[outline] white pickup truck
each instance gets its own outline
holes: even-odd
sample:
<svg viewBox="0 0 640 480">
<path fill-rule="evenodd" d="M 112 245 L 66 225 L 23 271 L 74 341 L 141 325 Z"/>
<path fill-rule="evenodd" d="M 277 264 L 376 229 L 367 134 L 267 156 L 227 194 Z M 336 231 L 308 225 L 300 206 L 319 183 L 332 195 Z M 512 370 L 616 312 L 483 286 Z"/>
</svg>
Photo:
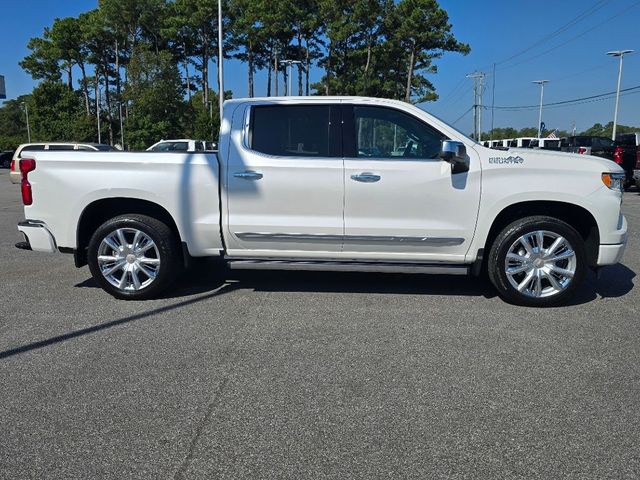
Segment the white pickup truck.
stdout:
<svg viewBox="0 0 640 480">
<path fill-rule="evenodd" d="M 17 226 L 26 239 L 17 246 L 38 251 L 74 253 L 76 267 L 88 264 L 97 283 L 118 299 L 152 298 L 170 285 L 181 268 L 194 257 L 221 256 L 230 268 L 479 274 L 485 270 L 501 296 L 511 302 L 537 307 L 564 303 L 585 277 L 588 269 L 618 263 L 624 251 L 628 225 L 621 212 L 623 169 L 608 160 L 557 152 L 526 149 L 493 150 L 484 147 L 419 108 L 398 101 L 351 97 L 288 97 L 225 101 L 218 153 L 130 153 L 38 152 L 20 161 L 26 220 Z"/>
</svg>

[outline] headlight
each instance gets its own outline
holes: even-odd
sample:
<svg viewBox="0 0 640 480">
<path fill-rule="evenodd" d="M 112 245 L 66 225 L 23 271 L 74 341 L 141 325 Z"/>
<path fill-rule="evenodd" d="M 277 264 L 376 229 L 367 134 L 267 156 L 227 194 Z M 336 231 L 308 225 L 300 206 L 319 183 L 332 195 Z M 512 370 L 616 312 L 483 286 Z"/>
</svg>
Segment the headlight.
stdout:
<svg viewBox="0 0 640 480">
<path fill-rule="evenodd" d="M 602 173 L 601 177 L 603 182 L 609 189 L 618 191 L 623 192 L 624 188 L 625 173 Z"/>
</svg>

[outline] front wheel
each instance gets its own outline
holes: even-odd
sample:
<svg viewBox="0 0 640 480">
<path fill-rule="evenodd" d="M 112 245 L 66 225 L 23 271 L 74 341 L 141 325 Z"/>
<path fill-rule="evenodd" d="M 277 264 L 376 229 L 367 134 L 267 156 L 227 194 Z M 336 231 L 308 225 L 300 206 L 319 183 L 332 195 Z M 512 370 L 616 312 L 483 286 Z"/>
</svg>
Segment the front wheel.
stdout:
<svg viewBox="0 0 640 480">
<path fill-rule="evenodd" d="M 107 221 L 98 228 L 90 240 L 88 250 L 88 264 L 93 277 L 102 288 L 115 297 L 120 299 L 137 300 L 155 297 L 170 285 L 179 270 L 177 240 L 169 227 L 157 219 L 143 215 L 130 214 L 116 217 Z"/>
<path fill-rule="evenodd" d="M 514 222 L 503 229 L 496 238 L 490 250 L 488 261 L 488 271 L 490 279 L 502 297 L 515 304 L 538 307 L 554 306 L 564 303 L 573 295 L 584 279 L 588 270 L 583 239 L 573 227 L 555 218 L 542 216 L 524 218 Z"/>
</svg>

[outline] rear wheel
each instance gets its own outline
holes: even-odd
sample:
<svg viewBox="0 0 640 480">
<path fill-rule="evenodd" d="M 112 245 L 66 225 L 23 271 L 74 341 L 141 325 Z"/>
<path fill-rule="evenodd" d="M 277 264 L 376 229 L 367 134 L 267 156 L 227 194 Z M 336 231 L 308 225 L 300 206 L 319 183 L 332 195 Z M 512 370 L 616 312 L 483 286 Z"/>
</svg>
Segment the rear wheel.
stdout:
<svg viewBox="0 0 640 480">
<path fill-rule="evenodd" d="M 559 305 L 567 301 L 581 284 L 587 272 L 587 263 L 583 239 L 575 229 L 566 223 L 551 217 L 538 216 L 524 218 L 509 225 L 498 235 L 491 248 L 488 261 L 489 277 L 502 297 L 515 304 L 539 307 Z"/>
<path fill-rule="evenodd" d="M 168 226 L 154 218 L 143 215 L 132 214 L 119 216 L 109 220 L 99 227 L 90 240 L 88 250 L 88 263 L 93 277 L 105 291 L 119 299 L 148 299 L 156 296 L 168 287 L 178 272 L 178 253 L 177 240 Z"/>
</svg>

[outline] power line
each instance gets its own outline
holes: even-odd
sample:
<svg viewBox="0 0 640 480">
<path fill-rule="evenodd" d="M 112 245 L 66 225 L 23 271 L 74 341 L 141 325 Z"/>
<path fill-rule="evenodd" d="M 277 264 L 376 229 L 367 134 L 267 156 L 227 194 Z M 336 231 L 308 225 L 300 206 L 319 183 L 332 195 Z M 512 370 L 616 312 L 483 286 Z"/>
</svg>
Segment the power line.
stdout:
<svg viewBox="0 0 640 480">
<path fill-rule="evenodd" d="M 499 66 L 525 54 L 540 45 L 558 36 L 597 11 L 606 5 L 607 0 L 598 0 L 596 3 L 571 20 L 554 31 L 549 33 L 524 49 L 519 51 L 512 55 L 495 63 Z M 487 65 L 482 68 L 485 69 L 489 69 L 492 65 Z"/>
<path fill-rule="evenodd" d="M 466 78 L 466 77 L 461 79 L 455 87 L 448 92 L 445 96 L 440 99 L 441 102 L 445 102 L 450 98 L 456 93 L 457 93 L 460 88 L 464 85 Z"/>
<path fill-rule="evenodd" d="M 568 39 L 563 42 L 552 47 L 537 54 L 510 65 L 507 65 L 498 70 L 503 70 L 513 68 L 532 61 L 556 50 L 575 40 L 584 36 L 605 24 L 624 14 L 628 11 L 639 5 L 640 5 L 640 1 L 637 1 L 618 13 L 608 18 L 594 26 L 587 29 L 575 36 Z"/>
<path fill-rule="evenodd" d="M 452 123 L 451 125 L 454 125 L 464 118 L 473 108 L 473 106 L 468 109 L 459 117 L 453 122 Z"/>
<path fill-rule="evenodd" d="M 570 21 L 553 32 L 550 33 L 538 40 L 528 47 L 518 52 L 503 60 L 495 63 L 499 65 L 510 61 L 528 52 L 538 46 L 558 36 L 606 5 L 606 0 L 599 0 L 585 11 Z"/>
<path fill-rule="evenodd" d="M 580 103 L 588 103 L 589 100 L 604 99 L 616 94 L 616 91 L 584 97 L 575 99 L 549 103 L 545 104 L 545 108 L 549 108 L 557 106 L 562 106 Z M 539 105 L 523 105 L 519 106 L 495 106 L 494 109 L 509 110 L 520 110 L 535 109 L 539 108 Z M 640 91 L 640 85 L 620 90 L 621 93 L 635 93 L 636 91 Z M 482 107 L 486 109 L 490 107 Z"/>
</svg>

